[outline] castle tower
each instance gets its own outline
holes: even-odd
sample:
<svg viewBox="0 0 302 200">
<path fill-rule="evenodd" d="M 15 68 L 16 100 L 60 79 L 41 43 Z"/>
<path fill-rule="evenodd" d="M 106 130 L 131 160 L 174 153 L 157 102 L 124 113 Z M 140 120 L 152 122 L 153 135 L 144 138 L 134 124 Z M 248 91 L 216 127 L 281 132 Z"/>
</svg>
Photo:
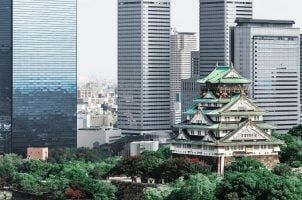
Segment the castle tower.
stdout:
<svg viewBox="0 0 302 200">
<path fill-rule="evenodd" d="M 206 77 L 196 82 L 202 84 L 201 97 L 194 99 L 192 107 L 188 109 L 185 113 L 187 120 L 174 126 L 179 129 L 179 134 L 175 139 L 171 141 L 171 149 L 174 156 L 182 156 L 197 157 L 202 160 L 211 165 L 217 170 L 218 174 L 223 174 L 224 170 L 224 166 L 229 164 L 237 158 L 244 157 L 250 157 L 260 161 L 265 164 L 268 168 L 272 168 L 279 163 L 278 154 L 280 150 L 279 145 L 283 143 L 270 135 L 275 127 L 263 121 L 264 111 L 257 107 L 253 100 L 247 97 L 248 89 L 251 82 L 240 75 L 233 66 L 218 66 Z"/>
</svg>

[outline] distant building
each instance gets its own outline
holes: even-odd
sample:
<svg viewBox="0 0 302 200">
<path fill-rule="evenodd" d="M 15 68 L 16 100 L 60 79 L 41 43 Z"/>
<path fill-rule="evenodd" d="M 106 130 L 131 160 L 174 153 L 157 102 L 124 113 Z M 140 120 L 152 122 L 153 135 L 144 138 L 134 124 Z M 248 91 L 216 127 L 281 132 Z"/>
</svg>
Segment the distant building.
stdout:
<svg viewBox="0 0 302 200">
<path fill-rule="evenodd" d="M 170 88 L 171 104 L 171 125 L 181 122 L 181 82 L 183 79 L 187 79 L 191 77 L 192 70 L 191 67 L 191 52 L 196 50 L 197 40 L 196 33 L 183 32 L 177 32 L 175 29 L 171 37 L 171 62 L 170 66 L 171 74 Z"/>
<path fill-rule="evenodd" d="M 238 71 L 244 76 L 253 81 L 250 90 L 250 96 L 255 99 L 259 107 L 267 111 L 264 116 L 264 120 L 275 125 L 278 132 L 285 133 L 294 126 L 300 123 L 301 108 L 300 95 L 300 29 L 293 27 L 294 21 L 278 20 L 237 19 L 237 25 L 234 32 L 235 44 L 235 64 Z"/>
<path fill-rule="evenodd" d="M 109 112 L 104 112 L 102 113 L 78 113 L 77 119 L 78 123 L 78 129 L 85 128 L 90 128 L 107 127 L 113 127 L 116 123 L 116 117 L 113 113 Z"/>
<path fill-rule="evenodd" d="M 192 106 L 192 101 L 200 94 L 201 88 L 201 84 L 198 84 L 197 82 L 200 78 L 199 76 L 195 76 L 189 79 L 182 80 L 182 88 L 181 97 L 182 103 L 181 102 L 182 109 L 181 107 L 182 111 L 188 110 L 187 109 L 191 106 Z M 183 111 L 182 113 L 182 121 L 186 119 L 186 115 L 183 114 Z"/>
<path fill-rule="evenodd" d="M 157 132 L 161 133 L 170 132 L 170 71 L 170 0 L 118 0 L 118 127 L 126 134 L 142 134 L 153 132 Z"/>
<path fill-rule="evenodd" d="M 189 77 L 199 76 L 200 72 L 199 71 L 200 55 L 199 51 L 192 51 L 191 54 L 191 76 Z"/>
<path fill-rule="evenodd" d="M 157 141 L 139 141 L 137 142 L 131 142 L 130 145 L 130 156 L 135 156 L 139 155 L 143 152 L 147 150 L 152 151 L 157 151 L 159 148 L 159 142 Z"/>
<path fill-rule="evenodd" d="M 224 166 L 228 165 L 237 158 L 248 157 L 263 162 L 270 170 L 279 163 L 278 153 L 280 150 L 279 145 L 284 143 L 271 136 L 274 127 L 263 120 L 263 115 L 265 111 L 256 106 L 253 100 L 248 98 L 246 95 L 248 91 L 248 86 L 251 82 L 243 77 L 231 66 L 218 66 L 205 78 L 198 80 L 199 83 L 204 85 L 198 98 L 194 99 L 192 106 L 184 113 L 187 115 L 187 120 L 180 124 L 174 126 L 179 129 L 179 133 L 177 137 L 171 141 L 171 149 L 174 157 L 185 156 L 197 158 L 212 166 L 220 174 L 224 174 Z"/>
<path fill-rule="evenodd" d="M 106 144 L 110 144 L 115 142 L 121 138 L 122 136 L 121 130 L 120 129 L 108 128 L 102 127 L 104 128 L 87 128 L 79 129 L 77 133 L 77 147 L 85 147 L 92 148 L 99 145 Z"/>
<path fill-rule="evenodd" d="M 47 160 L 48 156 L 48 148 L 38 148 L 31 147 L 27 148 L 27 159 L 34 160 Z"/>
<path fill-rule="evenodd" d="M 237 24 L 235 22 L 236 18 L 246 18 L 250 19 L 253 15 L 253 0 L 212 0 L 200 0 L 200 35 L 200 73 L 201 77 L 207 76 L 215 67 L 217 62 L 220 65 L 229 65 L 232 60 L 232 47 L 231 28 Z"/>
</svg>

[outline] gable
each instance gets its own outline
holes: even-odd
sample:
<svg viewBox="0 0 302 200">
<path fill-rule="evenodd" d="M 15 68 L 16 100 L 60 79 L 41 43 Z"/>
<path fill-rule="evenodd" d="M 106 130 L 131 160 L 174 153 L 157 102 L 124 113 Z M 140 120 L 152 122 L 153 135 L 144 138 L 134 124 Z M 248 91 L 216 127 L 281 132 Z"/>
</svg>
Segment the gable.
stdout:
<svg viewBox="0 0 302 200">
<path fill-rule="evenodd" d="M 211 134 L 205 134 L 207 135 L 203 137 L 202 141 L 211 142 L 215 142 L 216 141 L 215 137 Z"/>
<path fill-rule="evenodd" d="M 226 76 L 223 77 L 225 78 L 241 78 L 241 77 L 235 70 L 231 70 Z"/>
<path fill-rule="evenodd" d="M 247 100 L 246 98 L 241 98 L 226 110 L 229 112 L 236 111 L 258 111 L 258 108 Z"/>
<path fill-rule="evenodd" d="M 255 125 L 254 123 L 250 122 L 247 123 L 236 131 L 234 132 L 222 139 L 224 142 L 241 141 L 255 141 L 259 140 L 263 141 L 263 140 L 267 141 L 271 141 L 272 140 L 270 136 L 262 130 Z"/>
<path fill-rule="evenodd" d="M 209 120 L 200 112 L 197 112 L 194 116 L 190 122 L 194 124 L 209 124 Z"/>
<path fill-rule="evenodd" d="M 178 140 L 189 140 L 188 136 L 181 130 L 180 129 L 178 136 L 175 138 Z"/>
</svg>

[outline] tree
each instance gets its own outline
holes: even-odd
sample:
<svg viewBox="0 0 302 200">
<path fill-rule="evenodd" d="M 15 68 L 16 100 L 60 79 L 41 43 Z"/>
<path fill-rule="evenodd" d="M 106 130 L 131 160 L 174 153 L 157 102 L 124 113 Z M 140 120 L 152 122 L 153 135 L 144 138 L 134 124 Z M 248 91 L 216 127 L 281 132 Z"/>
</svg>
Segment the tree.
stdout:
<svg viewBox="0 0 302 200">
<path fill-rule="evenodd" d="M 246 157 L 244 158 L 238 159 L 233 162 L 228 166 L 225 169 L 226 172 L 247 172 L 253 170 L 258 170 L 265 169 L 265 166 L 260 162 L 250 158 Z"/>
<path fill-rule="evenodd" d="M 22 165 L 22 161 L 21 157 L 14 154 L 7 154 L 2 158 L 0 160 L 0 174 L 1 184 L 2 186 L 6 185 L 10 185 L 11 183 L 12 178 L 13 174 L 17 172 L 18 170 Z"/>
<path fill-rule="evenodd" d="M 139 160 L 138 160 L 136 164 L 138 176 L 139 174 L 142 178 L 142 180 L 144 180 L 153 177 L 151 178 L 155 178 L 154 173 L 157 168 L 163 163 L 163 159 L 153 156 L 152 156 L 148 155 L 150 156 L 141 156 Z"/>
<path fill-rule="evenodd" d="M 154 188 L 148 187 L 150 188 L 145 188 L 144 191 L 145 199 L 148 200 L 167 200 L 168 196 L 170 195 L 173 189 L 172 187 L 167 185 L 164 185 L 156 188 Z"/>
<path fill-rule="evenodd" d="M 137 164 L 138 162 L 141 158 L 139 156 L 136 156 L 132 157 L 128 157 L 122 158 L 116 166 L 111 170 L 110 174 L 113 175 L 123 175 L 121 174 L 131 177 L 133 183 L 134 181 L 135 176 L 136 176 L 140 175 L 138 169 Z"/>
<path fill-rule="evenodd" d="M 289 165 L 285 163 L 280 163 L 282 164 L 277 165 L 273 170 L 274 173 L 280 176 L 289 176 L 293 175 L 292 169 Z"/>
<path fill-rule="evenodd" d="M 288 131 L 288 134 L 293 135 L 291 136 L 302 137 L 302 125 L 301 124 L 297 126 L 295 126 Z"/>
<path fill-rule="evenodd" d="M 175 187 L 170 194 L 167 199 L 170 200 L 212 200 L 216 199 L 215 195 L 216 191 L 216 187 L 220 179 L 216 177 L 212 176 L 208 177 L 205 175 L 201 174 L 197 174 L 195 175 L 191 175 L 188 179 L 184 181 L 182 180 L 177 180 L 184 183 L 177 184 L 175 184 L 179 186 L 173 186 Z"/>
<path fill-rule="evenodd" d="M 286 143 L 282 145 L 281 146 L 281 151 L 279 155 L 280 157 L 280 161 L 284 163 L 288 163 L 290 166 L 295 167 L 300 167 L 302 163 L 302 142 L 301 137 L 291 136 L 293 135 L 287 134 L 276 134 L 275 132 L 274 136 L 279 139 L 284 141 Z"/>
<path fill-rule="evenodd" d="M 196 162 L 196 160 L 192 160 L 188 158 L 171 158 L 169 159 L 164 161 L 163 164 L 158 167 L 155 173 L 155 178 L 159 179 L 163 179 L 167 182 L 171 182 L 179 178 L 180 177 L 184 177 L 186 180 L 191 175 L 199 173 L 208 174 L 210 173 L 210 167 L 206 165 L 201 162 Z"/>
</svg>

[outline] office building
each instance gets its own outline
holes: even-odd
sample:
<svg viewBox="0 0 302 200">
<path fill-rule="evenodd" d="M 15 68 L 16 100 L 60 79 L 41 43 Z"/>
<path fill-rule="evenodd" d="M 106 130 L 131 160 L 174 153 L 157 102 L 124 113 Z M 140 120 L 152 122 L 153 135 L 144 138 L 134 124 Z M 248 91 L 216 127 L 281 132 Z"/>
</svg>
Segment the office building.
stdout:
<svg viewBox="0 0 302 200">
<path fill-rule="evenodd" d="M 159 142 L 157 141 L 137 141 L 135 142 L 131 142 L 130 145 L 130 156 L 135 156 L 139 155 L 145 151 L 157 151 L 159 148 Z"/>
<path fill-rule="evenodd" d="M 236 18 L 252 18 L 253 14 L 253 0 L 200 0 L 200 73 L 201 77 L 204 77 L 214 70 L 217 62 L 220 65 L 229 65 L 232 60 L 232 45 L 231 28 L 237 24 L 235 22 Z"/>
<path fill-rule="evenodd" d="M 76 147 L 76 68 L 77 62 L 76 55 L 77 43 L 76 32 L 77 28 L 76 19 L 76 0 L 55 0 L 51 1 L 23 0 L 1 0 L 0 5 L 0 98 L 0 121 L 1 125 L 0 148 L 1 153 L 8 152 L 21 153 L 26 156 L 26 150 L 28 146 L 41 147 Z"/>
<path fill-rule="evenodd" d="M 293 27 L 294 21 L 245 19 L 238 19 L 234 34 L 235 40 L 235 63 L 238 71 L 246 77 L 252 80 L 252 84 L 250 90 L 250 96 L 257 101 L 257 105 L 268 112 L 264 116 L 264 120 L 277 126 L 277 132 L 285 133 L 294 126 L 300 123 L 300 116 L 301 112 L 300 107 L 300 47 L 299 39 L 300 35 L 300 29 Z"/>
<path fill-rule="evenodd" d="M 170 36 L 170 0 L 118 0 L 118 127 L 126 134 L 141 134 L 166 133 L 170 131 Z"/>
<path fill-rule="evenodd" d="M 109 127 L 101 127 L 97 128 L 83 128 L 78 130 L 77 135 L 77 148 L 84 147 L 90 148 L 97 147 L 100 145 L 113 143 L 122 138 L 122 134 L 120 129 L 113 128 Z"/>
<path fill-rule="evenodd" d="M 199 51 L 192 51 L 191 54 L 191 77 L 198 76 L 199 76 L 199 66 L 200 60 L 199 55 L 200 55 Z"/>
<path fill-rule="evenodd" d="M 300 34 L 300 100 L 301 104 L 300 102 L 301 109 L 300 124 L 302 123 L 302 83 L 301 85 L 302 81 L 302 34 Z"/>
<path fill-rule="evenodd" d="M 171 70 L 171 83 L 170 87 L 171 105 L 171 125 L 173 125 L 181 122 L 181 80 L 187 79 L 191 77 L 192 70 L 191 63 L 191 52 L 196 51 L 196 47 L 197 43 L 196 33 L 182 32 L 177 32 L 175 29 L 174 32 L 171 36 L 171 62 L 170 66 Z"/>
<path fill-rule="evenodd" d="M 180 124 L 174 126 L 179 129 L 179 134 L 175 139 L 171 141 L 171 149 L 174 156 L 189 156 L 194 157 L 212 166 L 213 171 L 214 169 L 219 174 L 224 174 L 224 167 L 231 164 L 236 158 L 247 157 L 257 160 L 261 162 L 271 169 L 279 163 L 278 153 L 280 149 L 279 145 L 284 143 L 270 135 L 275 127 L 263 121 L 263 115 L 265 112 L 256 105 L 253 100 L 247 97 L 248 87 L 251 82 L 247 79 L 243 77 L 235 70 L 233 66 L 216 66 L 216 68 L 206 77 L 197 81 L 199 84 L 203 84 L 199 98 L 194 99 L 192 106 L 183 113 L 187 115 L 187 120 Z"/>
</svg>

